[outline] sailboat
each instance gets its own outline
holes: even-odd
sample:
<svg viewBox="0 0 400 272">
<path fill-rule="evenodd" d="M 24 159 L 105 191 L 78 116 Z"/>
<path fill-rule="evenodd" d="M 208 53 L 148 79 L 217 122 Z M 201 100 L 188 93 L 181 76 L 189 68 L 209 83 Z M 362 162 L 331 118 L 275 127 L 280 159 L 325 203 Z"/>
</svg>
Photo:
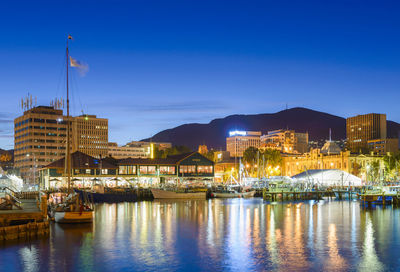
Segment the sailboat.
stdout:
<svg viewBox="0 0 400 272">
<path fill-rule="evenodd" d="M 79 194 L 73 192 L 71 188 L 71 165 L 70 142 L 70 130 L 71 126 L 69 110 L 69 59 L 70 61 L 68 42 L 73 39 L 69 34 L 68 36 L 66 46 L 66 77 L 67 103 L 67 129 L 66 152 L 66 163 L 67 181 L 68 195 L 64 201 L 53 209 L 52 214 L 54 216 L 55 222 L 60 223 L 89 223 L 93 222 L 93 208 L 89 205 L 84 203 L 83 199 L 80 199 Z M 71 67 L 72 65 L 72 57 L 71 59 Z"/>
</svg>

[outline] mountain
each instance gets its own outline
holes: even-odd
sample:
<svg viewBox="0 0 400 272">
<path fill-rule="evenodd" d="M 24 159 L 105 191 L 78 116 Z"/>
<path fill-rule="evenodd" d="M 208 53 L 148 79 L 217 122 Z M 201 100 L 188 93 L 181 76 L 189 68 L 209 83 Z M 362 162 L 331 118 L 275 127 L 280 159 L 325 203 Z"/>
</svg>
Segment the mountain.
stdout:
<svg viewBox="0 0 400 272">
<path fill-rule="evenodd" d="M 186 124 L 170 129 L 162 131 L 154 135 L 151 140 L 157 142 L 170 142 L 174 145 L 184 145 L 196 150 L 199 144 L 206 144 L 208 148 L 221 149 L 225 149 L 226 145 L 226 138 L 231 130 L 237 130 L 261 131 L 263 134 L 271 130 L 288 128 L 300 132 L 309 132 L 309 140 L 315 141 L 329 138 L 329 129 L 331 128 L 333 140 L 340 140 L 346 138 L 346 119 L 338 116 L 305 108 L 297 107 L 270 114 L 242 115 L 233 115 L 218 119 L 213 120 L 207 124 L 197 124 L 199 123 Z M 400 124 L 392 121 L 387 121 L 388 133 L 388 137 L 397 137 L 400 130 Z M 149 138 L 142 141 L 149 141 Z"/>
</svg>

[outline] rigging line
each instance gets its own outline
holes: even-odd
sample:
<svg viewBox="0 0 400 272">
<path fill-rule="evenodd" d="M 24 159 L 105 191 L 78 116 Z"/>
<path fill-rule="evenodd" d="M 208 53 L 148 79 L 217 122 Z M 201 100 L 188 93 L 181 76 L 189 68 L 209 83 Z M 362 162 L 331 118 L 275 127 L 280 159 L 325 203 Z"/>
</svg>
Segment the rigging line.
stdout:
<svg viewBox="0 0 400 272">
<path fill-rule="evenodd" d="M 62 61 L 60 63 L 61 69 L 59 69 L 60 73 L 58 77 L 58 81 L 56 91 L 56 98 L 60 95 L 61 99 L 63 96 L 63 92 L 61 89 L 61 84 L 63 84 L 63 88 L 65 86 L 66 82 L 66 73 L 65 60 L 66 56 L 65 55 L 62 57 Z"/>
<path fill-rule="evenodd" d="M 75 72 L 71 78 L 71 81 L 74 87 L 75 95 L 75 99 L 76 97 L 78 101 L 74 101 L 76 102 L 79 102 L 79 105 L 81 112 L 84 112 L 83 106 L 81 101 L 79 88 L 78 81 L 76 75 L 76 73 Z M 78 105 L 77 103 L 76 105 Z"/>
</svg>

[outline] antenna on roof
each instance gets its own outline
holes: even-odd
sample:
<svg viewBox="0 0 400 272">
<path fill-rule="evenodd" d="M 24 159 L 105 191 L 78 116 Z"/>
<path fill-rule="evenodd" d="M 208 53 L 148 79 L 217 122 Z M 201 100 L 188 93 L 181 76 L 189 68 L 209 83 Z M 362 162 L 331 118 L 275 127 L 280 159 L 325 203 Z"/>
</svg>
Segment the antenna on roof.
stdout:
<svg viewBox="0 0 400 272">
<path fill-rule="evenodd" d="M 331 136 L 331 128 L 329 128 L 329 141 L 331 142 L 332 141 Z"/>
</svg>

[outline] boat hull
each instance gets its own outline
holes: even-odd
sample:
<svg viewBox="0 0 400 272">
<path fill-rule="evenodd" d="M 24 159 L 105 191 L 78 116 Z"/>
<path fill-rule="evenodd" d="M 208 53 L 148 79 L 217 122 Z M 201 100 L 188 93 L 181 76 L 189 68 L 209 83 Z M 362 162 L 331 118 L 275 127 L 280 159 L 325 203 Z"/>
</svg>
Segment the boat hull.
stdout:
<svg viewBox="0 0 400 272">
<path fill-rule="evenodd" d="M 135 202 L 137 201 L 137 197 L 136 193 L 123 193 L 125 194 L 119 193 L 104 193 L 86 192 L 79 190 L 76 189 L 76 193 L 77 191 L 81 196 L 82 198 L 83 193 L 87 194 L 88 198 L 88 199 L 93 200 L 94 203 L 102 203 L 106 202 L 108 203 L 129 202 Z"/>
<path fill-rule="evenodd" d="M 215 192 L 217 193 L 212 193 L 212 196 L 216 198 L 247 198 L 254 197 L 255 193 L 255 191 L 249 191 L 251 192 L 237 193 L 221 193 Z"/>
<path fill-rule="evenodd" d="M 180 192 L 169 191 L 158 189 L 151 189 L 154 199 L 206 199 L 206 192 L 192 192 L 188 193 L 184 192 L 180 193 Z"/>
<path fill-rule="evenodd" d="M 85 211 L 81 212 L 55 212 L 54 214 L 54 218 L 55 222 L 60 223 L 71 223 L 75 224 L 82 223 L 92 223 L 93 221 L 93 211 Z"/>
</svg>

